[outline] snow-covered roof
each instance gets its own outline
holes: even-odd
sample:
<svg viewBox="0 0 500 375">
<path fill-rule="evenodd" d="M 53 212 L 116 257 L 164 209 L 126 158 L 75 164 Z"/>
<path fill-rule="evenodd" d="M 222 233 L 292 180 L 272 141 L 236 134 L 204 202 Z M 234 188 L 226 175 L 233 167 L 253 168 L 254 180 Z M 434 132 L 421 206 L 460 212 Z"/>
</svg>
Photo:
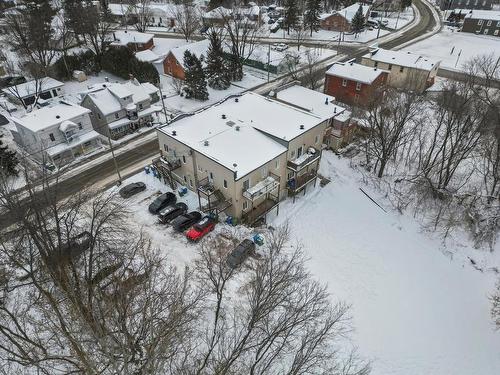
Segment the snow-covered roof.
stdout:
<svg viewBox="0 0 500 375">
<path fill-rule="evenodd" d="M 153 62 L 162 59 L 162 56 L 157 55 L 156 53 L 151 50 L 147 49 L 146 50 L 137 52 L 136 51 L 135 56 L 139 61 L 148 62 Z"/>
<path fill-rule="evenodd" d="M 171 18 L 175 16 L 177 12 L 179 5 L 178 5 L 171 3 L 160 3 L 162 4 L 155 3 L 151 3 L 146 6 L 152 15 L 166 16 Z"/>
<path fill-rule="evenodd" d="M 287 151 L 285 147 L 254 128 L 254 124 L 245 115 L 241 116 L 238 108 L 247 108 L 244 103 L 236 103 L 233 99 L 229 99 L 222 104 L 213 106 L 192 116 L 185 117 L 159 130 L 222 165 L 236 174 L 235 179 L 241 178 Z M 182 153 L 182 150 L 176 150 L 177 153 Z M 226 116 L 224 120 L 221 115 Z M 173 135 L 174 130 L 176 135 Z"/>
<path fill-rule="evenodd" d="M 203 18 L 212 19 L 223 19 L 224 17 L 228 17 L 232 15 L 232 10 L 224 7 L 223 6 L 219 6 L 219 7 L 213 9 L 213 10 L 206 12 L 203 16 Z"/>
<path fill-rule="evenodd" d="M 465 18 L 476 19 L 491 20 L 496 21 L 500 21 L 500 11 L 496 10 L 472 10 L 467 12 L 469 13 L 465 15 Z"/>
<path fill-rule="evenodd" d="M 47 149 L 46 151 L 48 155 L 53 156 L 61 153 L 67 150 L 75 147 L 84 143 L 100 137 L 99 133 L 93 130 L 91 130 L 82 134 L 78 134 L 74 135 L 70 143 L 62 142 Z"/>
<path fill-rule="evenodd" d="M 337 13 L 342 16 L 348 21 L 351 22 L 354 17 L 360 6 L 361 5 L 364 17 L 365 16 L 366 17 L 370 8 L 370 5 L 366 5 L 359 3 L 355 3 L 345 8 L 341 9 L 336 12 Z"/>
<path fill-rule="evenodd" d="M 382 69 L 370 67 L 359 64 L 352 62 L 347 63 L 335 63 L 326 71 L 326 75 L 327 74 L 363 83 L 370 84 L 386 71 L 382 70 Z"/>
<path fill-rule="evenodd" d="M 196 42 L 187 44 L 173 48 L 170 51 L 181 65 L 183 63 L 184 55 L 184 51 L 188 50 L 193 54 L 195 54 L 199 59 L 201 55 L 206 55 L 207 51 L 209 47 L 210 43 L 208 39 L 204 39 Z"/>
<path fill-rule="evenodd" d="M 64 86 L 64 83 L 49 77 L 44 77 L 37 81 L 35 80 L 30 81 L 17 85 L 8 87 L 1 90 L 5 93 L 11 95 L 19 96 L 21 98 L 25 98 L 34 95 L 37 91 L 37 87 L 39 93 L 47 91 Z"/>
<path fill-rule="evenodd" d="M 124 4 L 110 3 L 109 5 L 108 3 L 108 8 L 111 14 L 115 16 L 123 16 L 131 12 L 133 9 L 131 5 Z"/>
<path fill-rule="evenodd" d="M 66 121 L 70 121 L 80 116 L 90 113 L 90 110 L 75 104 L 71 104 L 66 102 L 61 102 L 53 106 L 45 107 L 33 111 L 20 118 L 12 117 L 13 121 L 34 132 L 42 130 L 55 125 L 58 125 Z"/>
<path fill-rule="evenodd" d="M 434 59 L 417 54 L 412 53 L 408 51 L 402 51 L 388 50 L 377 48 L 362 57 L 367 58 L 375 61 L 407 67 L 411 68 L 415 68 L 425 70 L 432 70 L 435 66 L 440 64 L 440 60 Z"/>
<path fill-rule="evenodd" d="M 115 40 L 110 45 L 116 45 L 125 46 L 131 43 L 139 43 L 143 44 L 149 42 L 154 36 L 154 34 L 140 32 L 127 30 L 118 30 L 113 33 Z"/>
<path fill-rule="evenodd" d="M 99 110 L 105 115 L 107 115 L 118 111 L 122 109 L 122 107 L 118 99 L 113 95 L 111 91 L 106 88 L 101 88 L 103 89 L 96 90 L 92 92 L 88 93 L 88 96 Z"/>
<path fill-rule="evenodd" d="M 334 97 L 320 92 L 309 89 L 299 85 L 295 85 L 277 92 L 276 98 L 287 103 L 311 112 L 325 120 L 339 115 L 346 109 L 333 103 Z"/>
</svg>

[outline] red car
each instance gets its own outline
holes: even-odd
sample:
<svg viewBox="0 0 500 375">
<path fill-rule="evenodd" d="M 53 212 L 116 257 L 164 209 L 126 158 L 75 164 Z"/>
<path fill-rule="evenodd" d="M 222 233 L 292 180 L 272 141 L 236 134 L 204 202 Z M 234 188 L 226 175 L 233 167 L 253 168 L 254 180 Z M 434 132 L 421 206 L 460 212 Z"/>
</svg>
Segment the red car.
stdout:
<svg viewBox="0 0 500 375">
<path fill-rule="evenodd" d="M 186 234 L 187 239 L 193 241 L 198 241 L 202 238 L 208 233 L 213 230 L 216 224 L 214 220 L 207 216 L 200 221 L 192 227 Z"/>
</svg>

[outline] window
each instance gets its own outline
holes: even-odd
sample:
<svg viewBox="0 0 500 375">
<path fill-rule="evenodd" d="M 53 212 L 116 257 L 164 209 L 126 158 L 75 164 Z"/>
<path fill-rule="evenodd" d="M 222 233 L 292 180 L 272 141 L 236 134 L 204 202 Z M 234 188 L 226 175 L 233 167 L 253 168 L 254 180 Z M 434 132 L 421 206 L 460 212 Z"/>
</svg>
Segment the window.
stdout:
<svg viewBox="0 0 500 375">
<path fill-rule="evenodd" d="M 78 127 L 80 131 L 81 130 L 83 129 L 82 123 L 78 123 Z"/>
<path fill-rule="evenodd" d="M 261 168 L 261 177 L 264 178 L 267 176 L 268 172 L 267 166 L 265 166 Z"/>
<path fill-rule="evenodd" d="M 275 161 L 275 169 L 279 169 L 280 164 L 279 159 Z"/>
<path fill-rule="evenodd" d="M 378 63 L 376 60 L 374 63 L 374 67 L 377 68 L 378 67 Z"/>
<path fill-rule="evenodd" d="M 143 109 L 143 105 L 141 102 L 139 105 L 139 109 L 142 110 Z"/>
<path fill-rule="evenodd" d="M 202 168 L 199 164 L 198 166 L 198 171 L 201 172 L 204 170 Z"/>
<path fill-rule="evenodd" d="M 248 178 L 247 180 L 243 181 L 243 190 L 245 191 L 249 189 L 250 182 Z"/>
<path fill-rule="evenodd" d="M 292 150 L 291 153 L 291 158 L 292 160 L 295 156 L 295 150 Z"/>
<path fill-rule="evenodd" d="M 499 30 L 495 30 L 494 33 L 495 36 L 498 36 L 499 32 Z"/>
<path fill-rule="evenodd" d="M 486 30 L 485 28 L 483 34 L 488 34 L 489 29 L 486 28 Z"/>
<path fill-rule="evenodd" d="M 400 71 L 401 74 L 404 70 L 404 68 L 405 67 L 401 66 L 399 71 Z"/>
<path fill-rule="evenodd" d="M 300 157 L 302 154 L 302 146 L 300 146 L 297 150 L 297 157 Z"/>
<path fill-rule="evenodd" d="M 118 119 L 119 118 L 119 114 L 117 113 L 115 113 L 115 119 Z"/>
<path fill-rule="evenodd" d="M 356 91 L 360 91 L 361 89 L 361 83 L 357 82 L 359 83 L 356 83 Z"/>
<path fill-rule="evenodd" d="M 224 188 L 228 189 L 227 188 L 227 182 L 224 178 L 223 183 Z"/>
<path fill-rule="evenodd" d="M 53 133 L 50 133 L 49 136 L 50 139 L 53 143 L 55 140 L 55 138 Z"/>
<path fill-rule="evenodd" d="M 496 26 L 496 27 L 500 27 L 500 21 L 497 21 Z"/>
<path fill-rule="evenodd" d="M 389 64 L 388 66 L 388 70 L 392 70 L 392 64 Z"/>
<path fill-rule="evenodd" d="M 294 174 L 293 172 L 288 172 L 287 179 L 289 180 L 293 178 Z"/>
<path fill-rule="evenodd" d="M 212 172 L 210 172 L 209 174 L 209 178 L 212 182 L 214 178 L 214 177 Z"/>
<path fill-rule="evenodd" d="M 318 144 L 319 142 L 319 135 L 316 135 L 315 138 L 315 144 Z"/>
<path fill-rule="evenodd" d="M 342 81 L 342 86 L 345 87 L 347 86 L 347 81 L 348 80 L 344 79 Z"/>
<path fill-rule="evenodd" d="M 101 119 L 101 116 L 98 112 L 97 115 L 98 119 Z"/>
<path fill-rule="evenodd" d="M 356 103 L 357 101 L 358 103 L 359 98 L 359 94 L 355 94 L 354 98 Z"/>
<path fill-rule="evenodd" d="M 183 176 L 184 182 L 187 182 L 187 177 L 185 176 Z"/>
<path fill-rule="evenodd" d="M 167 144 L 164 144 L 164 149 L 167 153 L 169 150 L 169 148 Z"/>
<path fill-rule="evenodd" d="M 483 24 L 483 20 L 478 20 L 478 23 L 476 24 L 481 25 Z"/>
<path fill-rule="evenodd" d="M 193 182 L 191 178 L 190 177 L 189 182 L 190 187 L 193 187 Z"/>
<path fill-rule="evenodd" d="M 491 26 L 492 22 L 490 19 L 487 23 L 487 26 Z"/>
<path fill-rule="evenodd" d="M 245 199 L 245 201 L 243 201 L 243 210 L 246 210 L 248 207 L 248 203 Z"/>
<path fill-rule="evenodd" d="M 184 164 L 186 164 L 186 158 L 184 154 L 182 157 L 182 159 Z"/>
</svg>

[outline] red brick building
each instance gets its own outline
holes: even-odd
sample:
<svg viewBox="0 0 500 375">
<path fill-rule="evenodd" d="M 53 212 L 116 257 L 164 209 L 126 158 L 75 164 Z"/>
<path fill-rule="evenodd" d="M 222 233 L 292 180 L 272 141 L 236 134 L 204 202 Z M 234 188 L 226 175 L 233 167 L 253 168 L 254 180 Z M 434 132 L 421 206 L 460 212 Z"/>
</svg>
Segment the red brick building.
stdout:
<svg viewBox="0 0 500 375">
<path fill-rule="evenodd" d="M 205 39 L 197 42 L 191 43 L 181 46 L 174 48 L 168 53 L 163 62 L 163 67 L 164 73 L 172 76 L 179 79 L 184 80 L 185 76 L 184 67 L 183 65 L 184 53 L 187 49 L 193 54 L 195 54 L 199 59 L 203 54 L 205 57 L 209 46 L 209 41 Z"/>
<path fill-rule="evenodd" d="M 386 85 L 388 72 L 377 68 L 369 67 L 351 62 L 345 63 L 334 63 L 326 73 L 325 82 L 325 93 L 329 95 L 334 96 L 336 100 L 350 105 L 363 106 L 367 105 L 377 92 Z"/>
<path fill-rule="evenodd" d="M 343 9 L 334 12 L 329 14 L 324 14 L 320 16 L 320 28 L 326 30 L 344 32 L 350 32 L 352 28 L 351 23 L 354 17 L 360 6 L 366 21 L 368 18 L 370 7 L 371 6 L 359 3 L 354 3 L 354 4 Z"/>
</svg>

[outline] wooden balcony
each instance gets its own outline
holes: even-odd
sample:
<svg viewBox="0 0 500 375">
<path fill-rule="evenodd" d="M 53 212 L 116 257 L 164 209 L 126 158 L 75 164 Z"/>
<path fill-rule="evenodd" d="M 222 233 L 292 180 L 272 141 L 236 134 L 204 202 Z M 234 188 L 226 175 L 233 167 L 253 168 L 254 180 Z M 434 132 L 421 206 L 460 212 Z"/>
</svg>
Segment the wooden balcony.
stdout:
<svg viewBox="0 0 500 375">
<path fill-rule="evenodd" d="M 253 201 L 269 193 L 273 192 L 277 189 L 279 189 L 280 183 L 280 176 L 276 175 L 269 171 L 269 175 L 264 179 L 253 186 L 247 189 L 242 191 L 242 195 L 247 199 Z"/>
<path fill-rule="evenodd" d="M 289 180 L 288 179 L 287 186 L 288 190 L 293 194 L 295 194 L 300 191 L 308 184 L 313 181 L 317 178 L 317 172 L 316 170 L 312 170 L 307 172 L 300 176 L 295 177 Z"/>
<path fill-rule="evenodd" d="M 172 171 L 181 167 L 181 160 L 177 158 L 175 158 L 164 156 L 162 156 L 157 158 L 153 159 L 153 165 L 154 165 L 159 169 L 164 169 L 170 171 Z"/>
<path fill-rule="evenodd" d="M 316 149 L 310 146 L 307 151 L 299 157 L 293 160 L 287 161 L 287 168 L 295 172 L 298 172 L 320 159 L 321 155 L 321 151 Z"/>
<path fill-rule="evenodd" d="M 253 225 L 261 219 L 265 219 L 265 215 L 273 209 L 279 205 L 279 199 L 277 199 L 277 196 L 270 196 L 263 201 L 263 202 L 258 205 L 251 208 L 247 211 L 243 212 L 242 217 L 243 222 L 249 225 Z"/>
</svg>

